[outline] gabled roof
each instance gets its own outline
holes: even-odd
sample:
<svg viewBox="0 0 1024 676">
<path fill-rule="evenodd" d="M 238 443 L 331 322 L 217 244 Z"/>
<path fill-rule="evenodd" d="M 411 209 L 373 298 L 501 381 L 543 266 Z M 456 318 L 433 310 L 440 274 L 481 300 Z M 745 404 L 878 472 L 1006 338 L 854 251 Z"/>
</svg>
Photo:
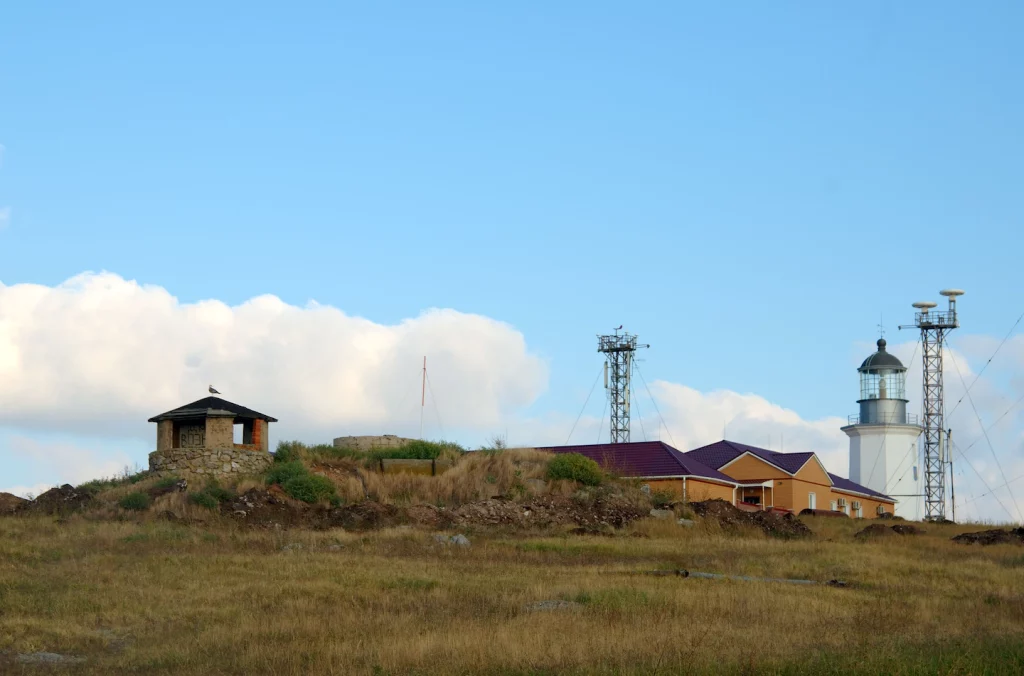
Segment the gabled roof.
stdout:
<svg viewBox="0 0 1024 676">
<path fill-rule="evenodd" d="M 810 452 L 792 453 L 776 452 L 735 442 L 723 440 L 694 450 L 684 454 L 717 470 L 721 469 L 739 457 L 748 453 L 757 457 L 791 475 L 795 475 L 815 454 Z M 841 491 L 850 492 L 894 502 L 893 498 L 826 471 L 834 489 Z"/>
<path fill-rule="evenodd" d="M 856 483 L 848 479 L 829 473 L 829 476 L 833 483 L 833 489 L 841 491 L 857 493 L 895 503 L 893 498 Z"/>
<path fill-rule="evenodd" d="M 277 422 L 277 419 L 220 398 L 212 395 L 150 418 L 148 422 L 157 422 L 168 419 L 200 418 L 232 415 L 237 418 L 252 419 L 260 419 L 270 422 Z"/>
<path fill-rule="evenodd" d="M 793 476 L 815 455 L 809 452 L 801 453 L 780 453 L 761 448 L 724 440 L 684 453 L 688 458 L 692 458 L 714 469 L 719 470 L 745 453 L 749 453 Z"/>
<path fill-rule="evenodd" d="M 594 460 L 603 467 L 618 472 L 624 476 L 641 478 L 668 477 L 691 477 L 704 478 L 733 485 L 737 484 L 736 480 L 718 471 L 660 441 L 611 444 L 580 445 L 552 447 L 541 447 L 537 449 L 557 453 L 578 453 Z"/>
</svg>

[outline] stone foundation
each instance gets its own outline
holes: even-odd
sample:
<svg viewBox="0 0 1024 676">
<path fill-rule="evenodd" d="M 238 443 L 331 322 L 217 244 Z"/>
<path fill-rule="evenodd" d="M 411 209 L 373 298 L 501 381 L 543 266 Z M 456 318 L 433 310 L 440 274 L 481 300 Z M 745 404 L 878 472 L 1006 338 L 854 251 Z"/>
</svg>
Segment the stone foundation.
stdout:
<svg viewBox="0 0 1024 676">
<path fill-rule="evenodd" d="M 271 454 L 256 447 L 233 446 L 228 448 L 173 448 L 152 452 L 149 456 L 149 467 L 151 472 L 163 475 L 210 477 L 219 478 L 234 478 L 262 473 L 272 462 Z"/>
</svg>

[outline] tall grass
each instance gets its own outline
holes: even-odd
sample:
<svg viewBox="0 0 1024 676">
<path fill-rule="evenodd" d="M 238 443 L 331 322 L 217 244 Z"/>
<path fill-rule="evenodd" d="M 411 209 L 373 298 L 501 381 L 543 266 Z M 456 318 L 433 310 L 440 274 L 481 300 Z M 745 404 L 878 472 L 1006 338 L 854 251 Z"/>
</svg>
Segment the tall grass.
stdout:
<svg viewBox="0 0 1024 676">
<path fill-rule="evenodd" d="M 225 526 L 185 527 L 168 523 L 22 517 L 0 519 L 0 656 L 0 673 L 19 673 L 11 654 L 48 651 L 87 658 L 69 673 L 224 674 L 557 674 L 745 673 L 750 674 L 1019 674 L 1024 663 L 1024 574 L 1019 547 L 972 548 L 953 545 L 948 538 L 965 527 L 933 526 L 922 536 L 863 543 L 851 537 L 861 524 L 837 519 L 808 519 L 818 537 L 797 542 L 654 522 L 648 537 L 504 538 L 478 531 L 467 549 L 436 545 L 431 534 L 402 528 L 358 535 L 344 532 L 244 531 Z M 848 580 L 850 588 L 698 580 L 640 574 L 654 568 L 679 568 L 770 577 Z M 536 601 L 573 601 L 568 608 L 532 611 Z M 163 497 L 185 501 L 183 493 Z"/>
</svg>

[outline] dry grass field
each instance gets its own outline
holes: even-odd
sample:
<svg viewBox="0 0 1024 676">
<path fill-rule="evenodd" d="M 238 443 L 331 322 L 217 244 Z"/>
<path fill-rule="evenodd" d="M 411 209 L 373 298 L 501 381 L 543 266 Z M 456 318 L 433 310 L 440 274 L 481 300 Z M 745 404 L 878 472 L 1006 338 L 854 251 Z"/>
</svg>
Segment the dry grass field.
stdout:
<svg viewBox="0 0 1024 676">
<path fill-rule="evenodd" d="M 481 530 L 469 531 L 470 547 L 439 544 L 431 532 L 404 527 L 359 534 L 341 531 L 245 530 L 216 519 L 202 526 L 169 524 L 146 517 L 121 521 L 23 516 L 0 518 L 0 673 L 313 674 L 619 674 L 735 673 L 1000 674 L 1024 672 L 1024 548 L 1004 545 L 983 548 L 951 544 L 949 537 L 970 527 L 928 526 L 926 535 L 861 542 L 852 537 L 865 523 L 829 518 L 807 519 L 816 536 L 808 540 L 775 540 L 756 532 L 724 533 L 712 522 L 687 529 L 665 521 L 643 520 L 616 537 L 515 534 Z M 677 569 L 851 583 L 847 588 L 644 575 L 642 571 Z M 74 663 L 37 665 L 18 662 L 17 655 L 44 651 L 85 659 Z M 570 601 L 555 608 L 531 609 L 540 601 Z"/>
</svg>

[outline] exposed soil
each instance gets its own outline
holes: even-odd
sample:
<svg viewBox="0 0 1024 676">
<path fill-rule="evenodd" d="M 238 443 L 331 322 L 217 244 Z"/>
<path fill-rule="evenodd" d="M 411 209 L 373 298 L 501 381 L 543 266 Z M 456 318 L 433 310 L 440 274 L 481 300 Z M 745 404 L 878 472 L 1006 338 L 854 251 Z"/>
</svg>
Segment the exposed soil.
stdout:
<svg viewBox="0 0 1024 676">
<path fill-rule="evenodd" d="M 866 527 L 853 536 L 858 539 L 872 539 L 882 537 L 889 537 L 898 535 L 903 536 L 911 536 L 923 534 L 925 531 L 915 526 L 908 524 L 897 524 L 892 526 L 888 526 L 880 523 L 875 523 Z"/>
<path fill-rule="evenodd" d="M 834 510 L 805 509 L 799 512 L 799 516 L 816 516 L 837 517 L 850 518 L 847 514 L 843 512 Z"/>
<path fill-rule="evenodd" d="M 7 514 L 12 514 L 18 511 L 28 505 L 29 501 L 9 493 L 0 492 L 0 515 Z"/>
<path fill-rule="evenodd" d="M 889 527 L 880 523 L 874 523 L 876 524 L 871 524 L 855 534 L 854 537 L 858 539 L 872 539 L 882 537 L 891 537 L 897 534 Z"/>
<path fill-rule="evenodd" d="M 64 514 L 79 510 L 90 502 L 91 496 L 86 492 L 78 490 L 68 484 L 48 490 L 20 509 L 31 512 L 49 514 Z"/>
<path fill-rule="evenodd" d="M 982 545 L 1005 544 L 1011 544 L 1024 545 L 1024 526 L 1010 530 L 997 529 L 971 533 L 966 533 L 958 535 L 952 538 L 953 541 L 962 544 L 975 544 Z"/>
<path fill-rule="evenodd" d="M 609 527 L 620 528 L 646 515 L 647 510 L 613 497 L 595 499 L 592 503 L 582 503 L 568 497 L 542 496 L 523 503 L 502 499 L 491 499 L 448 508 L 420 504 L 402 508 L 367 500 L 350 505 L 329 508 L 307 505 L 289 498 L 276 485 L 267 490 L 254 488 L 221 507 L 222 513 L 257 528 L 278 527 L 308 527 L 318 529 L 337 527 L 358 531 L 409 523 L 440 529 L 468 525 L 505 526 L 519 528 L 543 528 L 561 525 L 575 525 L 590 532 Z"/>
<path fill-rule="evenodd" d="M 697 515 L 705 519 L 714 520 L 726 527 L 732 526 L 745 525 L 753 526 L 760 529 L 768 535 L 783 538 L 789 538 L 810 536 L 812 532 L 804 523 L 790 513 L 782 514 L 764 511 L 746 512 L 721 499 L 690 503 L 690 506 Z"/>
<path fill-rule="evenodd" d="M 917 535 L 924 534 L 926 531 L 920 528 L 910 524 L 898 524 L 892 526 L 891 529 L 896 533 L 902 535 Z"/>
</svg>

